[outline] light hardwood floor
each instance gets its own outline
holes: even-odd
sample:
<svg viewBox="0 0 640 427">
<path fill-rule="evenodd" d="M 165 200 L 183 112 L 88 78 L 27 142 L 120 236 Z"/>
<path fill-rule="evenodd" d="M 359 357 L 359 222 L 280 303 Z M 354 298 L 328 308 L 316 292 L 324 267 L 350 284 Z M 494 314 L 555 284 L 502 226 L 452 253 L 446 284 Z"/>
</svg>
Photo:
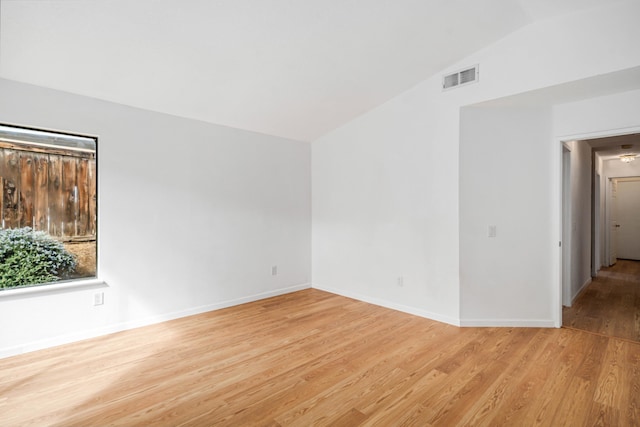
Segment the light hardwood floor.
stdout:
<svg viewBox="0 0 640 427">
<path fill-rule="evenodd" d="M 592 282 L 578 297 L 570 308 L 563 307 L 563 325 L 569 327 L 640 342 L 640 261 L 619 260 L 614 266 L 601 269 L 598 275 Z"/>
<path fill-rule="evenodd" d="M 588 425 L 631 426 L 640 424 L 640 344 L 570 329 L 501 328 L 458 328 L 312 289 L 252 303 L 0 360 L 0 426 L 104 426 L 108 425 L 181 426 L 290 426 L 330 425 L 335 426 L 379 425 L 451 426 L 460 425 L 512 426 L 575 426 Z"/>
</svg>

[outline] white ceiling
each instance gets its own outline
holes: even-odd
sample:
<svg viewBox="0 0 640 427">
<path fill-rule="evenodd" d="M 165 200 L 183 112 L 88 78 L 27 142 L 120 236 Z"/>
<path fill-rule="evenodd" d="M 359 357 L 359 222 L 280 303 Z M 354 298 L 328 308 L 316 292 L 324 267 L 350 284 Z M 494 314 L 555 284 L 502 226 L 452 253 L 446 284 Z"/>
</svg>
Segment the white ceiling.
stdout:
<svg viewBox="0 0 640 427">
<path fill-rule="evenodd" d="M 303 141 L 311 141 L 406 90 L 467 55 L 536 20 L 612 2 L 609 0 L 150 0 L 0 0 L 0 77 L 16 80 L 151 110 Z"/>
</svg>

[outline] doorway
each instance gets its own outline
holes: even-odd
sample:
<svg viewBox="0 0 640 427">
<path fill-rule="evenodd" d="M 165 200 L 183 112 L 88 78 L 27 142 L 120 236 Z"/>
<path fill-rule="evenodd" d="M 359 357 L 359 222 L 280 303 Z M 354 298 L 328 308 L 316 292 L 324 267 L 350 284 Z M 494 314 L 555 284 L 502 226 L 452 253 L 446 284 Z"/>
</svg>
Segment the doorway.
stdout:
<svg viewBox="0 0 640 427">
<path fill-rule="evenodd" d="M 616 196 L 613 202 L 615 206 L 612 207 L 615 213 L 616 243 L 615 253 L 617 258 L 623 259 L 640 261 L 640 177 L 616 179 Z"/>
<path fill-rule="evenodd" d="M 640 287 L 640 134 L 637 129 L 633 134 L 577 139 L 568 143 L 570 151 L 563 142 L 562 161 L 562 199 L 561 232 L 562 242 L 560 274 L 562 282 L 562 325 L 604 334 L 640 341 L 640 331 L 634 331 L 632 315 L 640 311 L 640 307 L 629 307 L 627 301 L 635 301 Z M 629 153 L 637 153 L 638 161 L 622 162 L 620 156 Z M 584 193 L 591 199 L 591 208 L 575 201 L 584 199 Z M 591 228 L 587 229 L 579 224 L 590 216 Z M 589 310 L 589 298 L 597 302 L 597 309 Z M 584 169 L 589 169 L 589 183 L 585 183 Z M 585 149 L 591 153 L 588 159 L 584 154 Z M 579 222 L 577 231 L 573 221 Z M 624 300 L 623 306 L 615 305 Z"/>
<path fill-rule="evenodd" d="M 607 187 L 607 193 L 606 204 L 607 212 L 605 241 L 607 266 L 614 266 L 618 259 L 640 260 L 640 176 L 636 177 L 630 177 L 610 178 Z"/>
</svg>

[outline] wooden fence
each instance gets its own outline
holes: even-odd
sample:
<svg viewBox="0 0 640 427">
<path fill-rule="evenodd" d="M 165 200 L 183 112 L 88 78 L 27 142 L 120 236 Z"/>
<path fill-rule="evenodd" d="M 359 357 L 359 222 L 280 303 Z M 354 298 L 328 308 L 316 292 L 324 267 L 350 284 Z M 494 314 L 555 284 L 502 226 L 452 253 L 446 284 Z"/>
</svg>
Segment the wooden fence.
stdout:
<svg viewBox="0 0 640 427">
<path fill-rule="evenodd" d="M 0 141 L 0 216 L 2 228 L 16 228 L 29 226 L 36 230 L 42 230 L 61 240 L 88 240 L 96 237 L 96 166 L 95 153 L 77 152 L 61 149 L 44 149 L 22 148 L 13 144 Z"/>
</svg>

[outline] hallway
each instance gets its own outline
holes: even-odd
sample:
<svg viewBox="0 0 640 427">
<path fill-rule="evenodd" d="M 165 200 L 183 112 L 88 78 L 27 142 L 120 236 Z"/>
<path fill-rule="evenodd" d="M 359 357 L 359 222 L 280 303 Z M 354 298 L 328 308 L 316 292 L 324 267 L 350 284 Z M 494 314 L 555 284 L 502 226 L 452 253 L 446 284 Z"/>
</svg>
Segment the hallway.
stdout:
<svg viewBox="0 0 640 427">
<path fill-rule="evenodd" d="M 640 342 L 640 261 L 620 260 L 613 266 L 601 269 L 598 275 L 588 287 L 580 294 L 571 307 L 563 307 L 563 327 L 578 329 L 609 336 Z"/>
</svg>

